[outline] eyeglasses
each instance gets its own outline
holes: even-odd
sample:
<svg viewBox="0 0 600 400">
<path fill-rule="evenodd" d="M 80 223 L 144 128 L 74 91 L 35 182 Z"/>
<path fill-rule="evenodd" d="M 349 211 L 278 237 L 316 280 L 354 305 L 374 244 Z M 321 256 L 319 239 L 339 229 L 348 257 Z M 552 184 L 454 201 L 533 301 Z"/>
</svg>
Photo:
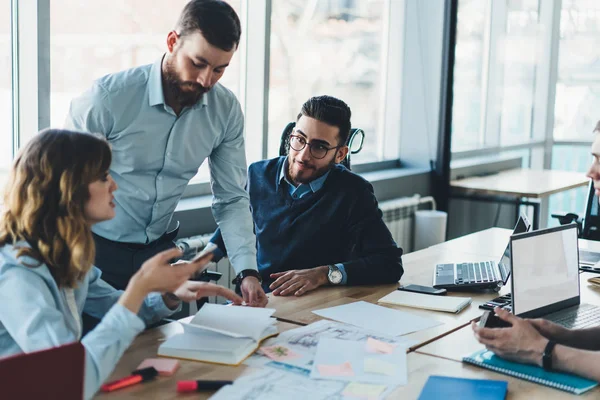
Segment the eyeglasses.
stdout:
<svg viewBox="0 0 600 400">
<path fill-rule="evenodd" d="M 291 134 L 289 138 L 289 144 L 292 149 L 296 151 L 301 151 L 308 145 L 311 156 L 317 159 L 323 159 L 327 154 L 331 150 L 337 149 L 344 146 L 327 147 L 323 144 L 319 143 L 313 143 L 307 142 L 303 136 Z"/>
</svg>

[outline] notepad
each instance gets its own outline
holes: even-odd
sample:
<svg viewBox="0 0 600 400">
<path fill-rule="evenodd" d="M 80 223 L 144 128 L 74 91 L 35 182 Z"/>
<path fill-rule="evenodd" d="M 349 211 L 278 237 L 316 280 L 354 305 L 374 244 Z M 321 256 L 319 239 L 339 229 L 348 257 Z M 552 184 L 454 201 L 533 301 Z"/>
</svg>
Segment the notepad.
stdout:
<svg viewBox="0 0 600 400">
<path fill-rule="evenodd" d="M 460 312 L 472 302 L 471 298 L 444 296 L 440 296 L 408 292 L 404 291 L 395 290 L 378 300 L 379 303 L 426 309 L 454 313 Z"/>
<path fill-rule="evenodd" d="M 228 306 L 206 303 L 189 323 L 181 323 L 185 333 L 177 334 L 169 338 L 159 346 L 158 355 L 162 356 L 232 365 L 238 365 L 258 348 L 261 341 L 278 333 L 275 319 L 271 317 L 275 310 L 248 307 Z"/>
<path fill-rule="evenodd" d="M 422 390 L 418 400 L 437 400 L 441 399 L 448 400 L 504 400 L 506 396 L 508 384 L 506 381 L 491 380 L 471 379 L 457 378 L 433 375 L 429 377 Z"/>
<path fill-rule="evenodd" d="M 538 366 L 518 363 L 506 360 L 496 356 L 493 352 L 483 349 L 469 356 L 463 358 L 463 362 L 467 363 L 525 380 L 551 387 L 576 394 L 581 394 L 597 386 L 597 382 L 570 374 L 546 371 Z"/>
</svg>

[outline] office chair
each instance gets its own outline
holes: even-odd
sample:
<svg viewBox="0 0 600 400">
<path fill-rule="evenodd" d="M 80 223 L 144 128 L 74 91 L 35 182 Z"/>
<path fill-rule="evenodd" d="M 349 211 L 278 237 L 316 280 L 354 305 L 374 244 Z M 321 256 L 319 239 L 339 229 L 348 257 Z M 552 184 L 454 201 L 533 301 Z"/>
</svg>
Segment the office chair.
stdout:
<svg viewBox="0 0 600 400">
<path fill-rule="evenodd" d="M 359 128 L 352 128 L 348 137 L 347 144 L 349 148 L 349 151 L 346 158 L 340 163 L 350 170 L 351 166 L 350 158 L 352 154 L 356 154 L 361 151 L 364 143 L 365 134 L 363 130 Z M 280 156 L 286 156 L 289 146 L 289 137 L 296 124 L 297 123 L 292 121 L 286 125 L 281 135 L 279 153 Z"/>
<path fill-rule="evenodd" d="M 592 180 L 588 186 L 588 195 L 586 200 L 585 215 L 580 218 L 576 213 L 559 213 L 551 214 L 552 217 L 558 219 L 561 225 L 577 222 L 578 230 L 579 238 L 591 240 L 600 241 L 600 212 L 599 198 L 595 195 L 595 191 Z"/>
</svg>

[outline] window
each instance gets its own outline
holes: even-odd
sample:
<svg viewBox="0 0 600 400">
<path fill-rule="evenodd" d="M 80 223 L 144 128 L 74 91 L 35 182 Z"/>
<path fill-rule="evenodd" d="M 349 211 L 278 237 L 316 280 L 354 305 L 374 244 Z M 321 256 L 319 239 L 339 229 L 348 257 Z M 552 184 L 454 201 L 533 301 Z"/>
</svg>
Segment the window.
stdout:
<svg viewBox="0 0 600 400">
<path fill-rule="evenodd" d="M 93 81 L 107 74 L 138 66 L 155 62 L 166 50 L 166 34 L 173 29 L 181 11 L 188 0 L 174 0 L 154 2 L 150 7 L 147 0 L 89 0 L 83 2 L 79 0 L 52 0 L 50 9 L 51 29 L 50 43 L 51 73 L 51 125 L 57 127 L 62 126 L 68 113 L 70 101 L 90 87 Z M 240 58 L 236 55 L 220 82 L 239 96 L 240 86 Z M 195 182 L 208 180 L 208 163 L 205 161 L 194 180 Z M 229 2 L 240 16 L 241 0 Z"/>
<path fill-rule="evenodd" d="M 11 166 L 13 151 L 12 118 L 12 82 L 11 31 L 11 6 L 10 2 L 3 2 L 0 6 L 0 109 L 0 187 L 3 187 L 7 177 L 7 173 Z"/>
<path fill-rule="evenodd" d="M 463 0 L 459 2 L 455 55 L 453 115 L 452 124 L 452 151 L 468 150 L 480 147 L 482 140 L 480 135 L 483 111 L 483 74 L 484 52 L 484 39 L 486 32 L 486 21 L 490 3 L 482 0 Z"/>
<path fill-rule="evenodd" d="M 292 0 L 278 0 L 272 2 L 270 53 L 270 63 L 268 140 L 268 157 L 276 157 L 278 153 L 281 132 L 288 122 L 295 120 L 303 103 L 312 96 L 325 94 L 337 97 L 345 101 L 352 109 L 352 126 L 364 129 L 366 138 L 362 152 L 352 157 L 353 163 L 378 161 L 383 159 L 384 134 L 383 129 L 382 96 L 385 80 L 383 65 L 386 61 L 387 48 L 384 47 L 386 19 L 384 0 L 323 0 L 316 2 L 308 2 Z"/>
<path fill-rule="evenodd" d="M 507 145 L 528 142 L 532 136 L 535 89 L 536 79 L 536 67 L 540 48 L 538 34 L 539 30 L 539 0 L 509 0 L 507 6 L 507 13 L 504 37 L 500 41 L 495 52 L 502 55 L 502 80 L 497 84 L 501 85 L 500 130 L 500 145 Z"/>
<path fill-rule="evenodd" d="M 556 83 L 553 136 L 555 144 L 552 153 L 552 168 L 586 173 L 592 161 L 590 153 L 590 144 L 593 139 L 592 131 L 600 117 L 600 54 L 600 3 L 593 0 L 563 0 L 560 17 L 560 33 L 558 47 L 559 51 L 557 63 L 558 75 Z M 576 213 L 582 217 L 584 210 L 587 197 L 587 187 L 551 196 L 550 209 Z M 560 143 L 564 141 L 570 141 L 575 143 Z M 557 221 L 550 221 L 557 226 Z"/>
<path fill-rule="evenodd" d="M 366 131 L 367 138 L 361 153 L 353 157 L 353 164 L 399 159 L 400 149 L 399 121 L 404 45 L 404 20 L 408 2 L 391 0 L 321 0 L 306 3 L 298 0 L 228 0 L 239 15 L 242 25 L 242 36 L 239 48 L 220 82 L 237 95 L 245 115 L 247 160 L 251 162 L 276 155 L 281 131 L 289 121 L 295 119 L 302 103 L 312 95 L 327 94 L 342 98 L 353 110 L 352 124 Z M 4 49 L 1 70 L 0 92 L 6 134 L 0 137 L 0 171 L 5 171 L 13 156 L 13 135 L 16 144 L 23 145 L 38 129 L 63 126 L 72 99 L 87 90 L 95 80 L 105 75 L 156 61 L 165 50 L 165 40 L 187 0 L 161 1 L 149 6 L 147 0 L 46 0 L 38 2 L 4 2 L 0 9 L 0 18 L 6 19 L 0 30 L 0 48 Z M 204 184 L 190 186 L 184 195 L 191 196 L 209 192 L 207 162 L 191 182 Z M 10 18 L 19 18 L 19 35 L 13 34 L 19 45 L 18 73 L 12 73 Z M 370 169 L 385 168 L 395 163 L 379 163 L 365 167 Z M 15 111 L 14 136 L 11 106 Z M 12 75 L 19 78 L 12 83 Z"/>
<path fill-rule="evenodd" d="M 460 0 L 458 14 L 454 87 L 452 152 L 530 143 L 535 137 L 534 123 L 536 108 L 546 106 L 535 102 L 538 89 L 536 83 L 540 77 L 539 65 L 543 59 L 543 51 L 545 43 L 542 39 L 543 25 L 540 19 L 540 0 L 502 0 L 496 1 Z"/>
<path fill-rule="evenodd" d="M 560 34 L 558 64 L 558 78 L 556 84 L 556 96 L 554 112 L 554 140 L 575 140 L 592 141 L 592 132 L 600 116 L 600 2 L 593 0 L 563 0 L 560 21 Z"/>
</svg>

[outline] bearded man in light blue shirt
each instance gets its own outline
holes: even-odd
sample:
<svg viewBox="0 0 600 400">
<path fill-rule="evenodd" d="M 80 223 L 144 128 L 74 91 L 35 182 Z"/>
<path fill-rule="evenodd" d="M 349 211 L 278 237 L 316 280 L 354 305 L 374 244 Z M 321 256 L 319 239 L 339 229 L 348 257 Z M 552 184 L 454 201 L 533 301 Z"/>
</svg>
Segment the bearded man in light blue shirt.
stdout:
<svg viewBox="0 0 600 400">
<path fill-rule="evenodd" d="M 116 219 L 95 225 L 93 230 L 97 249 L 96 264 L 103 272 L 102 278 L 117 288 L 124 288 L 130 278 L 146 259 L 172 246 L 176 232 L 167 232 L 176 206 L 190 180 L 194 177 L 203 161 L 208 157 L 213 197 L 212 209 L 214 217 L 222 232 L 242 295 L 249 305 L 265 307 L 267 299 L 259 280 L 256 258 L 256 243 L 245 185 L 247 177 L 243 130 L 243 116 L 240 105 L 234 94 L 218 82 L 238 47 L 241 31 L 239 19 L 232 7 L 220 0 L 192 0 L 183 9 L 175 29 L 167 34 L 167 52 L 155 63 L 108 75 L 96 81 L 90 89 L 72 101 L 66 124 L 68 128 L 104 134 L 112 146 L 113 158 L 110 172 L 120 189 L 115 195 Z"/>
</svg>

